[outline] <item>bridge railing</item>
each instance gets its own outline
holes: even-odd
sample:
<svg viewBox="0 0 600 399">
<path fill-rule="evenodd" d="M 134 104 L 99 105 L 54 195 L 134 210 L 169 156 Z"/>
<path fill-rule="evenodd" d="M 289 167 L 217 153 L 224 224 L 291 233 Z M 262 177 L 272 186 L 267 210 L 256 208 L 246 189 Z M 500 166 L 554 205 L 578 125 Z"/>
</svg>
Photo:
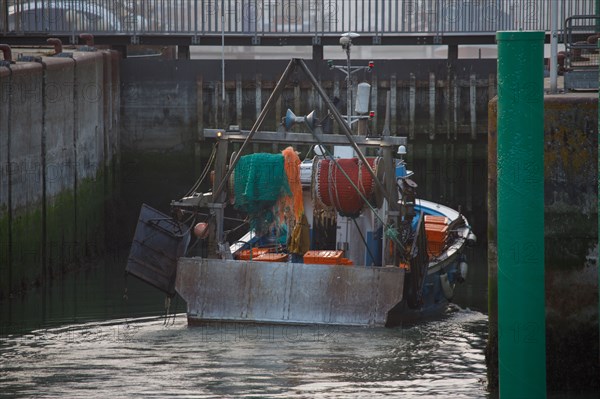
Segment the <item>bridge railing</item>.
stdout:
<svg viewBox="0 0 600 399">
<path fill-rule="evenodd" d="M 499 30 L 516 29 L 549 31 L 551 2 L 555 0 L 302 0 L 6 0 L 0 4 L 0 35 L 12 34 L 19 35 L 51 33 L 58 34 L 75 34 L 89 32 L 98 35 L 110 35 L 179 34 L 196 36 L 222 34 L 229 35 L 297 35 L 317 37 L 351 31 L 373 36 L 418 34 L 427 35 L 467 34 L 480 35 L 491 35 Z M 596 15 L 597 0 L 563 0 L 559 6 L 559 22 L 573 15 Z"/>
</svg>

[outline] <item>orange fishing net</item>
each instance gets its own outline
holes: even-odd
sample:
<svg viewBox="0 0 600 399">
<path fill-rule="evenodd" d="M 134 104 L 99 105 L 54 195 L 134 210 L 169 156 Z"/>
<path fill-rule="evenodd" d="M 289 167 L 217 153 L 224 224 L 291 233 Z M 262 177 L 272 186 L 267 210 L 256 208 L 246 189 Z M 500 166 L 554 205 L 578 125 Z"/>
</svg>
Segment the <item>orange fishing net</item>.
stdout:
<svg viewBox="0 0 600 399">
<path fill-rule="evenodd" d="M 285 215 L 289 213 L 292 223 L 300 219 L 304 211 L 302 189 L 300 177 L 300 164 L 301 162 L 297 154 L 291 146 L 283 150 L 282 153 L 284 157 L 284 166 L 292 196 L 287 195 L 283 196 L 282 203 L 280 208 L 282 212 L 280 219 L 285 218 Z"/>
</svg>

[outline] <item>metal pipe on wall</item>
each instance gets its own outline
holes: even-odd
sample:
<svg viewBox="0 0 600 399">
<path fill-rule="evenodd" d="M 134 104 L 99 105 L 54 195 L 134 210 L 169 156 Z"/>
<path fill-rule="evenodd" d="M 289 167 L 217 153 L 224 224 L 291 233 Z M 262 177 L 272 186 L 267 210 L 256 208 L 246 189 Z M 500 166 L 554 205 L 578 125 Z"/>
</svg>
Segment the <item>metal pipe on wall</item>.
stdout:
<svg viewBox="0 0 600 399">
<path fill-rule="evenodd" d="M 551 56 L 549 61 L 550 67 L 550 93 L 554 94 L 557 93 L 558 62 L 558 1 L 552 1 L 551 4 Z"/>
</svg>

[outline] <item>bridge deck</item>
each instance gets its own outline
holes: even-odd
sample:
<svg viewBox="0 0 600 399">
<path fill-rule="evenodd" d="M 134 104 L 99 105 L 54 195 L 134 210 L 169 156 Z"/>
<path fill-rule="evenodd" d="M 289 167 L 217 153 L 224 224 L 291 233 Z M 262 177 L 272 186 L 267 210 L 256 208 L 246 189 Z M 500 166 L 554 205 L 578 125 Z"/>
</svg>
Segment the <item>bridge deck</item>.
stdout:
<svg viewBox="0 0 600 399">
<path fill-rule="evenodd" d="M 80 33 L 93 33 L 98 44 L 217 45 L 223 39 L 229 45 L 337 45 L 341 33 L 350 31 L 360 33 L 357 44 L 366 45 L 490 44 L 495 42 L 495 32 L 499 30 L 541 30 L 548 33 L 550 29 L 551 2 L 546 0 L 407 0 L 403 1 L 389 0 L 179 0 L 50 0 L 46 1 L 24 0 L 6 0 L 0 6 L 0 41 L 9 44 L 43 44 L 48 37 L 59 37 L 65 43 L 76 44 Z M 563 0 L 558 7 L 559 31 L 562 35 L 566 19 L 575 15 L 597 15 L 599 2 L 595 0 Z M 600 27 L 591 27 L 594 32 Z"/>
</svg>

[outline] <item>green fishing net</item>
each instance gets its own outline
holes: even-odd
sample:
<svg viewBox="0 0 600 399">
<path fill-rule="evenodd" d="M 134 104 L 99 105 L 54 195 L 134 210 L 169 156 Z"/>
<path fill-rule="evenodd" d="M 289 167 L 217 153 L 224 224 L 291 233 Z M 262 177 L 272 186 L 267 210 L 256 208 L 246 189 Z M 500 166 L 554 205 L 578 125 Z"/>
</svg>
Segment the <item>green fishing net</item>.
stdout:
<svg viewBox="0 0 600 399">
<path fill-rule="evenodd" d="M 273 209 L 281 195 L 290 195 L 291 192 L 284 167 L 284 156 L 280 154 L 257 153 L 241 157 L 235 169 L 234 180 L 235 208 L 248 214 L 250 221 L 250 226 L 259 234 L 267 232 L 276 220 L 275 215 L 277 211 Z"/>
</svg>

